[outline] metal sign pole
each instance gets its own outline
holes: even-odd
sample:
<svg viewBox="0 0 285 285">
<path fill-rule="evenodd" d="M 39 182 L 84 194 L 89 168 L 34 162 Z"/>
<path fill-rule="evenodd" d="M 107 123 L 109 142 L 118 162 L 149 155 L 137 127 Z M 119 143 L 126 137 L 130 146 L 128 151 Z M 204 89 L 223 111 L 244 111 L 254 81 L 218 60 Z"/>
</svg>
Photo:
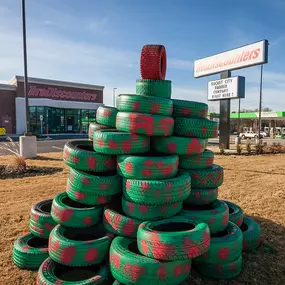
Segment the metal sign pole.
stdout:
<svg viewBox="0 0 285 285">
<path fill-rule="evenodd" d="M 220 100 L 220 114 L 219 133 L 219 146 L 229 150 L 230 146 L 230 106 L 231 100 L 229 99 L 222 99 L 224 100 Z M 225 71 L 220 73 L 220 78 L 223 79 L 230 77 L 231 77 L 231 71 Z"/>
<path fill-rule="evenodd" d="M 241 99 L 239 98 L 238 113 L 238 131 L 237 132 L 239 137 L 240 133 L 240 113 L 241 103 Z"/>
<path fill-rule="evenodd" d="M 260 140 L 261 124 L 261 119 L 262 103 L 262 96 L 263 80 L 263 63 L 261 66 L 260 84 L 260 92 L 259 109 L 259 113 L 258 128 L 259 128 L 258 132 L 258 136 L 259 140 L 258 142 L 259 146 L 261 144 Z"/>
</svg>

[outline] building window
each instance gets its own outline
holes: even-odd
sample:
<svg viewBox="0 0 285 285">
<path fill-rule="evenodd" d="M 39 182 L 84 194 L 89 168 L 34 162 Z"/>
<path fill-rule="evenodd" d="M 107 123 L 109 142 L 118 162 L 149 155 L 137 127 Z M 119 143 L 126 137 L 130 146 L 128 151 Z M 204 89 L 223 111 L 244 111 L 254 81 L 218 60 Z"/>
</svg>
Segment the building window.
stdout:
<svg viewBox="0 0 285 285">
<path fill-rule="evenodd" d="M 38 106 L 36 107 L 29 107 L 30 111 L 30 120 L 31 132 L 35 134 L 45 134 L 68 133 L 88 133 L 89 123 L 95 121 L 96 115 L 96 110 L 67 109 L 54 108 L 50 107 L 44 107 Z"/>
</svg>

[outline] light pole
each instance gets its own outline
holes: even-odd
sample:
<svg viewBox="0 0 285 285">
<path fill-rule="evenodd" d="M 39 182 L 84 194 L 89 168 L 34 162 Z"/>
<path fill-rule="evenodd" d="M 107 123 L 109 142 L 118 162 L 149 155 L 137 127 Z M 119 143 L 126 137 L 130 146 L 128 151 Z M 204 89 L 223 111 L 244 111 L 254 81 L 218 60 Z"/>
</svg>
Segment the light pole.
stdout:
<svg viewBox="0 0 285 285">
<path fill-rule="evenodd" d="M 29 136 L 31 135 L 30 130 L 29 108 L 28 95 L 28 83 L 27 64 L 27 57 L 26 38 L 26 24 L 25 5 L 25 0 L 22 0 L 22 16 L 23 36 L 23 46 L 24 66 L 24 92 L 25 98 L 26 118 L 26 129 L 25 136 Z"/>
<path fill-rule="evenodd" d="M 26 28 L 25 7 L 25 0 L 22 0 L 22 15 L 23 37 L 23 44 L 24 66 L 24 91 L 25 97 L 26 119 L 26 130 L 24 134 L 24 136 L 20 136 L 19 142 L 20 154 L 23 158 L 33 158 L 37 156 L 37 143 L 36 136 L 32 136 L 30 132 L 29 108 L 28 95 L 28 85 L 27 64 L 27 58 L 26 37 Z"/>
<path fill-rule="evenodd" d="M 117 88 L 113 88 L 113 106 L 116 107 L 116 100 L 115 95 Z"/>
</svg>

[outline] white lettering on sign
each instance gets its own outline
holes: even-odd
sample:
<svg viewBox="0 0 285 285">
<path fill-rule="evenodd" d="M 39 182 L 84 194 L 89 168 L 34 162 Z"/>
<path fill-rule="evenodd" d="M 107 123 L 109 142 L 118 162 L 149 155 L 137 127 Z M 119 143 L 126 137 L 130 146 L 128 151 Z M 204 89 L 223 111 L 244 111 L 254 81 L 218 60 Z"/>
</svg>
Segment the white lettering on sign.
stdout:
<svg viewBox="0 0 285 285">
<path fill-rule="evenodd" d="M 277 112 L 261 112 L 261 117 L 278 117 L 278 116 Z M 259 117 L 259 113 L 256 113 L 256 116 Z"/>
<path fill-rule="evenodd" d="M 268 41 L 264 40 L 262 41 L 245 46 L 228 51 L 208 57 L 194 61 L 194 77 L 197 78 L 205 76 L 222 72 L 222 71 L 233 70 L 260 64 L 267 63 L 267 51 Z"/>
<path fill-rule="evenodd" d="M 70 99 L 88 101 L 96 101 L 97 95 L 97 94 L 90 93 L 79 91 L 71 91 L 59 90 L 56 88 L 39 88 L 35 86 L 31 86 L 29 90 L 28 95 L 30 97 L 40 97 L 49 98 L 66 99 Z"/>
<path fill-rule="evenodd" d="M 244 82 L 244 78 L 238 77 L 231 77 L 233 78 L 229 78 L 213 81 L 208 82 L 208 100 L 214 100 L 229 99 L 240 98 L 244 98 Z M 243 87 L 240 91 L 239 86 Z M 241 86 L 241 83 L 243 83 L 243 86 Z M 240 81 L 242 80 L 243 82 Z"/>
</svg>

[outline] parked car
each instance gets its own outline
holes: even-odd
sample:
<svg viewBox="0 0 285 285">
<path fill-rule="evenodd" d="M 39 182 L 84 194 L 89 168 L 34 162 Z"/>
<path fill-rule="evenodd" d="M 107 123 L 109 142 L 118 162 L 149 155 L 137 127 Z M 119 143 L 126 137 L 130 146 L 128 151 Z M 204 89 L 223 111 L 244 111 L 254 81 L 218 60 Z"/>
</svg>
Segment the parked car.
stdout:
<svg viewBox="0 0 285 285">
<path fill-rule="evenodd" d="M 247 139 L 250 138 L 248 139 L 257 138 L 258 136 L 258 134 L 252 131 L 250 131 L 241 133 L 240 134 L 239 136 L 243 139 Z"/>
<path fill-rule="evenodd" d="M 260 131 L 260 137 L 263 138 L 268 136 L 268 134 L 264 131 Z"/>
</svg>

